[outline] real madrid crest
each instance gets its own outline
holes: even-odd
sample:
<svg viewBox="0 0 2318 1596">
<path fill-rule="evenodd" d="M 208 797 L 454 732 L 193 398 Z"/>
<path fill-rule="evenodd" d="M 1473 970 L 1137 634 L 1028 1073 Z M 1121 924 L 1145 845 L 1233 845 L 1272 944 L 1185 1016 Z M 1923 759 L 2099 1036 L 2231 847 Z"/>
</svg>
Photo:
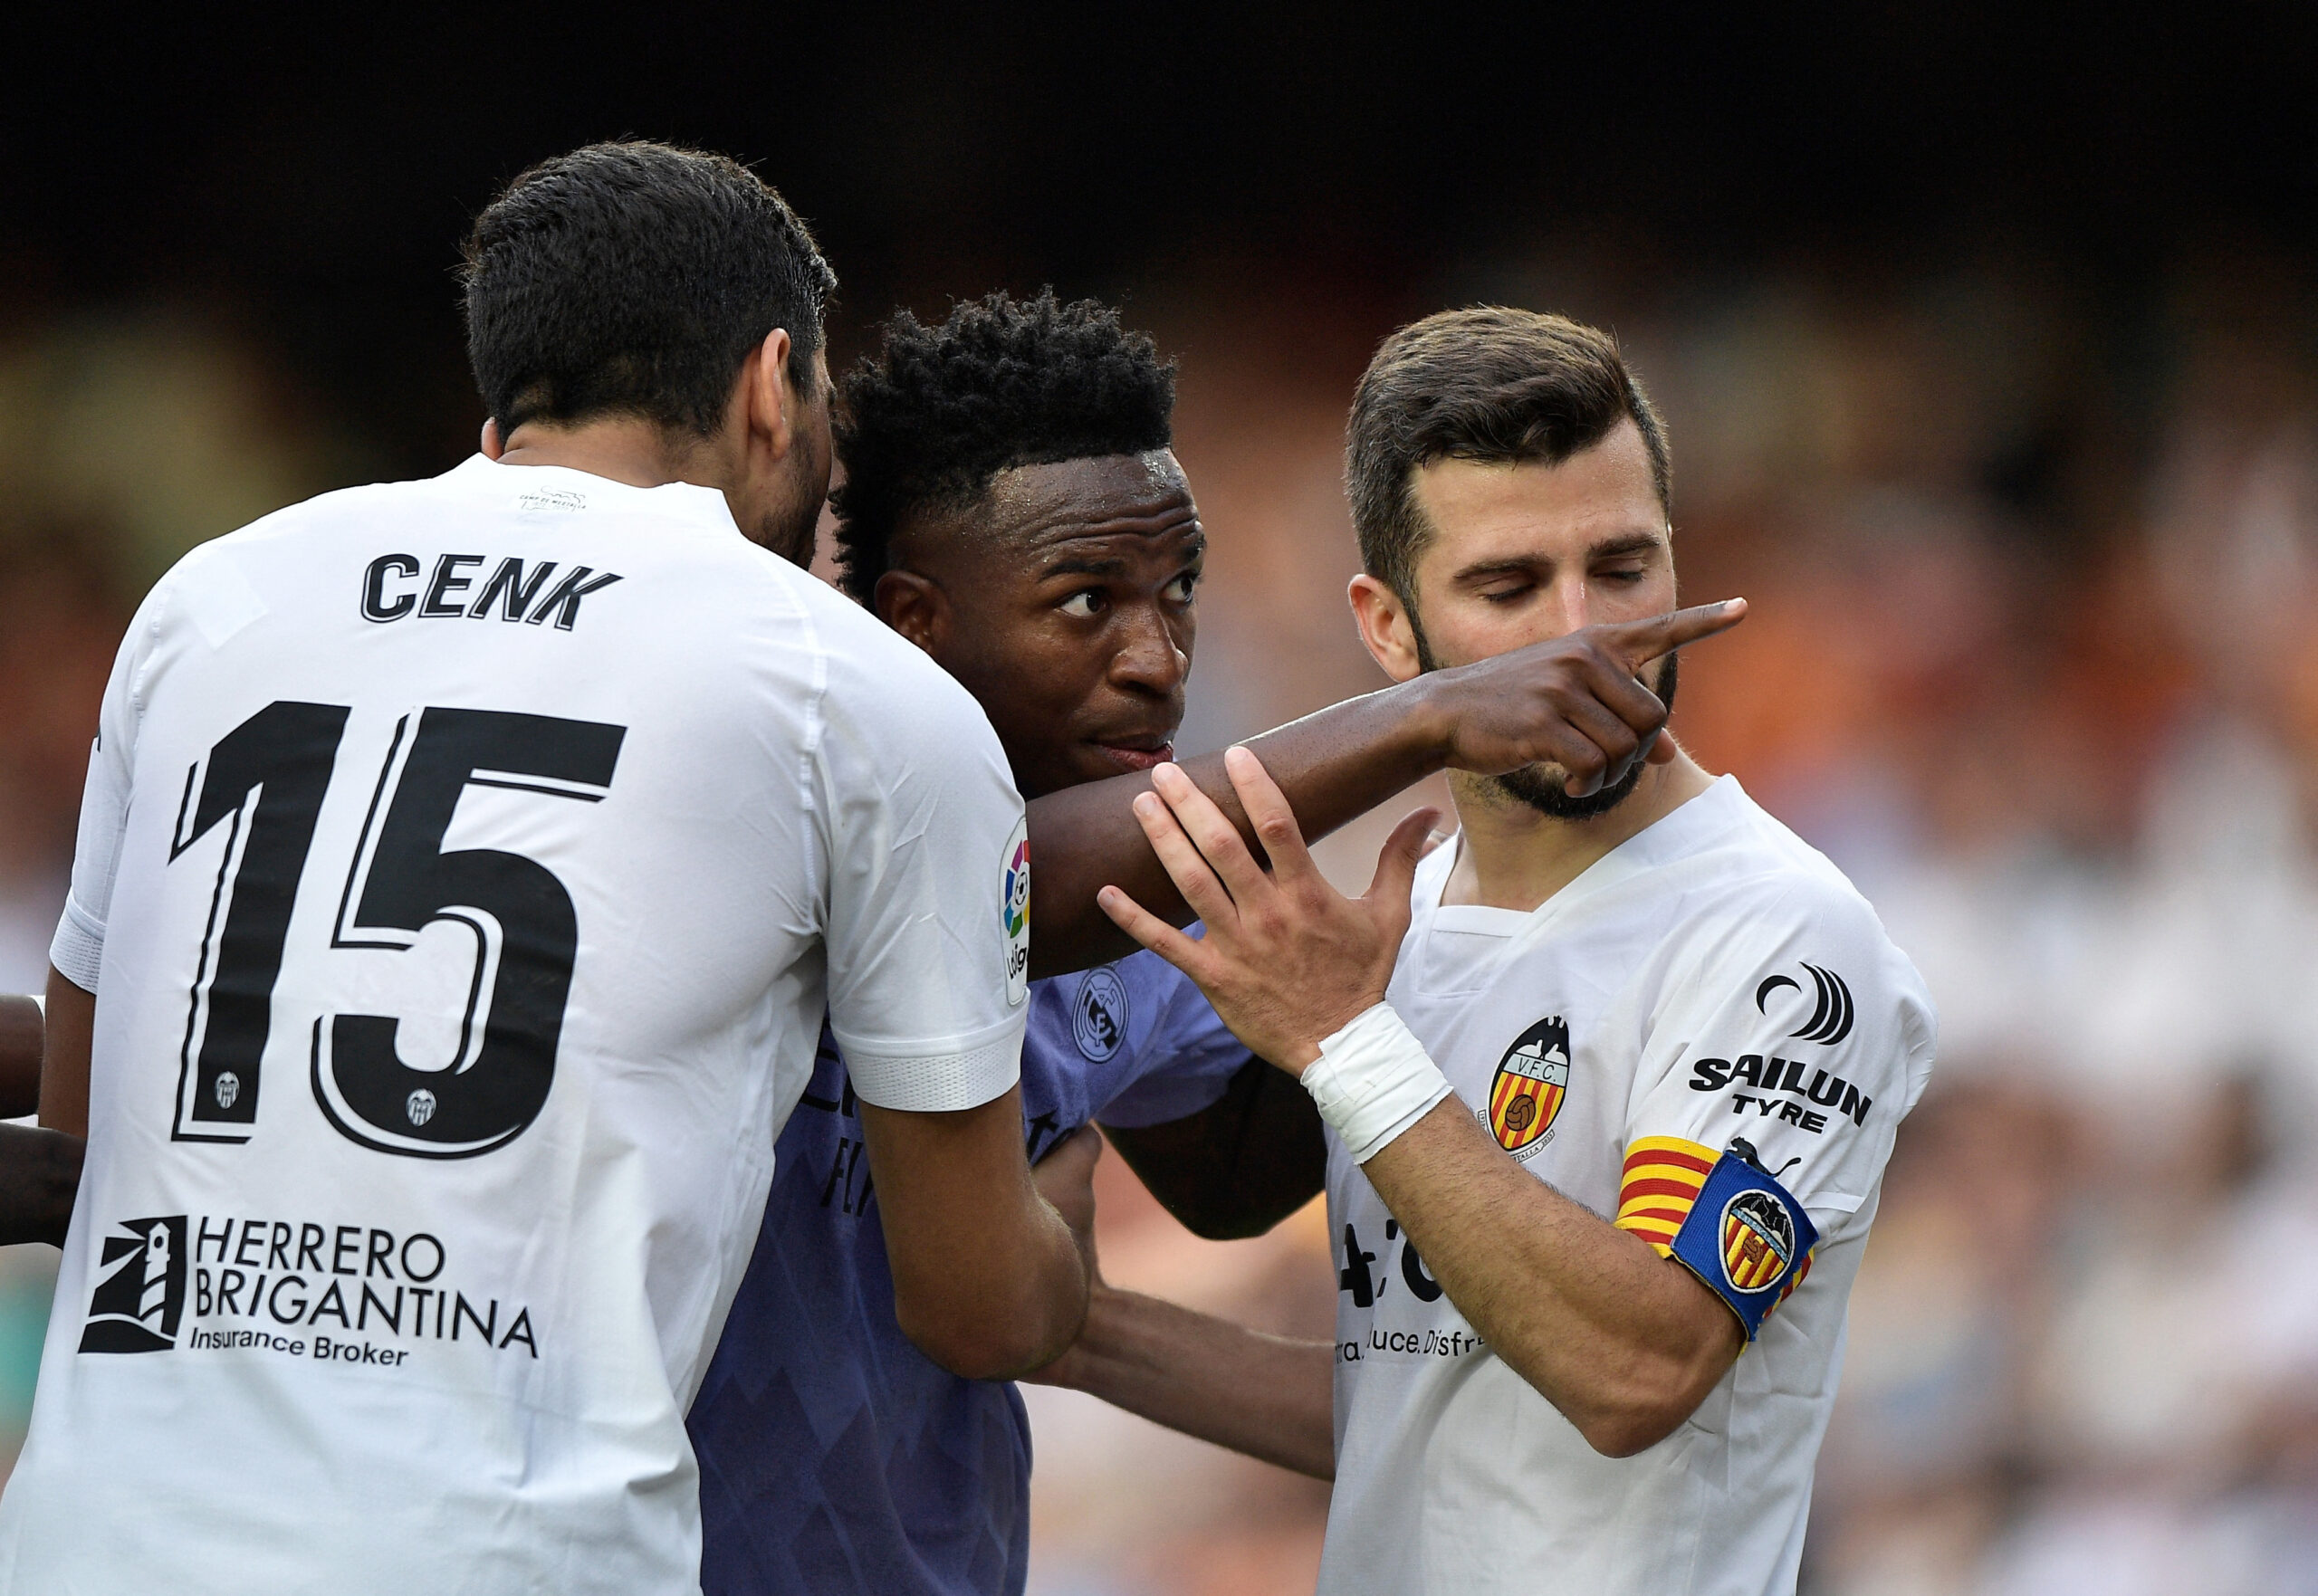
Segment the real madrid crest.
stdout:
<svg viewBox="0 0 2318 1596">
<path fill-rule="evenodd" d="M 1490 1085 L 1487 1121 L 1500 1145 L 1519 1158 L 1543 1148 L 1568 1090 L 1571 1057 L 1568 1025 L 1560 1016 L 1540 1020 L 1517 1038 L 1500 1060 Z"/>
</svg>

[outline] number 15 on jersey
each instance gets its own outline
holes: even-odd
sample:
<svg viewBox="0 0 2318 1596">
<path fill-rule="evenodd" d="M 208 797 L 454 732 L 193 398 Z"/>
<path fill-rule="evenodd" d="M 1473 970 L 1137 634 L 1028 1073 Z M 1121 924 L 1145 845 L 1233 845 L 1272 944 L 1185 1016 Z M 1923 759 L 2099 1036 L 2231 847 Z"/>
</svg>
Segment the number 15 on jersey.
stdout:
<svg viewBox="0 0 2318 1596">
<path fill-rule="evenodd" d="M 551 1088 L 578 941 L 577 915 L 564 883 L 539 861 L 499 849 L 442 847 L 462 795 L 471 787 L 507 788 L 557 800 L 597 803 L 607 795 L 627 728 L 517 712 L 426 707 L 397 722 L 344 880 L 329 943 L 331 949 L 409 951 L 430 924 L 450 921 L 472 931 L 475 950 L 454 1056 L 445 1068 L 410 1068 L 398 1052 L 398 1017 L 328 1011 L 312 1022 L 310 1085 L 327 1121 L 356 1143 L 384 1152 L 433 1158 L 471 1157 L 509 1143 L 535 1119 Z M 295 903 L 350 713 L 345 706 L 278 700 L 240 724 L 189 770 L 171 839 L 172 864 L 222 825 L 225 839 L 190 993 L 172 1130 L 174 1140 L 244 1142 L 254 1132 L 273 1002 Z"/>
</svg>

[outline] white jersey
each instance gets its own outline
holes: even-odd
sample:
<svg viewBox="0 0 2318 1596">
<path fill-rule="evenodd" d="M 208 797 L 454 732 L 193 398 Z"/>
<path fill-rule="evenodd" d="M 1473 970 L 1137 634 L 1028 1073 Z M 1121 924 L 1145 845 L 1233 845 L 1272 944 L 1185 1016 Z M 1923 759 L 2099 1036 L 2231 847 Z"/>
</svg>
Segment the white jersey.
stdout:
<svg viewBox="0 0 2318 1596">
<path fill-rule="evenodd" d="M 1591 1596 L 1758 1596 L 1794 1589 L 1816 1453 L 1835 1391 L 1847 1303 L 1896 1126 L 1924 1088 L 1934 1048 L 1934 1017 L 1918 975 L 1845 878 L 1725 779 L 1613 851 L 1531 913 L 1439 903 L 1457 850 L 1439 848 L 1419 867 L 1414 913 L 1387 998 L 1487 1128 L 1537 1179 L 1668 1252 L 1706 1177 L 1735 1136 L 1748 1141 L 1821 1232 L 1808 1272 L 1691 1419 L 1662 1443 L 1623 1461 L 1596 1454 L 1558 1411 L 1476 1337 L 1332 1132 L 1328 1183 L 1331 1232 L 1343 1250 L 1336 1388 L 1336 1470 L 1319 1587 L 1322 1595 L 1583 1591 Z"/>
<path fill-rule="evenodd" d="M 105 695 L 57 966 L 97 996 L 88 1160 L 57 1287 L 29 1440 L 0 1508 L 0 1589 L 13 1592 L 660 1593 L 698 1590 L 696 1471 L 683 1419 L 757 1236 L 778 1131 L 808 1082 L 826 1009 L 866 1101 L 912 1111 L 969 1108 L 1017 1079 L 1027 947 L 1024 811 L 985 715 L 951 677 L 834 590 L 742 538 L 720 493 L 681 484 L 644 491 L 573 471 L 476 460 L 434 480 L 340 492 L 283 511 L 187 556 L 140 607 Z"/>
</svg>

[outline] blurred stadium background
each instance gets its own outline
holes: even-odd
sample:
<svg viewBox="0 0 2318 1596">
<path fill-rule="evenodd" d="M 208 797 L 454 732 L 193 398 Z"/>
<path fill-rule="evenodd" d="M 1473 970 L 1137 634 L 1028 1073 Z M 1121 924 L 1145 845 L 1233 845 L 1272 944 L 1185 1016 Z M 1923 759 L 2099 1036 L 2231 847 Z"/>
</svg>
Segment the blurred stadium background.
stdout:
<svg viewBox="0 0 2318 1596">
<path fill-rule="evenodd" d="M 470 450 L 482 414 L 465 377 L 451 269 L 470 212 L 526 161 L 598 136 L 669 136 L 752 158 L 815 224 L 846 284 L 832 338 L 840 358 L 896 302 L 929 311 L 997 285 L 1120 300 L 1183 363 L 1179 442 L 1214 546 L 1186 749 L 1197 750 L 1377 684 L 1342 606 L 1355 557 L 1337 483 L 1342 409 L 1373 342 L 1413 314 L 1481 299 L 1558 310 L 1615 329 L 1671 420 L 1686 596 L 1748 595 L 1754 616 L 1691 663 L 1676 729 L 1852 872 L 1928 976 L 1943 1010 L 1940 1071 L 1901 1139 L 1855 1301 L 1843 1399 L 1823 1462 L 1805 1589 L 1820 1596 L 2318 1591 L 2318 215 L 2307 11 L 2247 4 L 2080 16 L 1971 5 L 1754 16 L 1655 5 L 1415 33 L 1347 13 L 762 13 L 372 14 L 332 23 L 178 14 L 28 45 L 12 64 L 0 183 L 0 989 L 35 988 L 62 891 L 95 699 L 129 608 L 182 550 L 311 491 L 445 469 Z M 1069 1396 L 1035 1391 L 1039 1596 L 1230 1596 L 1309 1589 L 1326 1492 Z M 1115 1279 L 1284 1329 L 1327 1334 L 1335 1281 L 1319 1219 L 1226 1247 L 1189 1238 L 1110 1160 L 1102 1173 L 1105 1260 Z M 53 1253 L 0 1251 L 0 1460 L 28 1409 Z M 1331 866 L 1363 879 L 1375 826 L 1332 845 Z"/>
</svg>

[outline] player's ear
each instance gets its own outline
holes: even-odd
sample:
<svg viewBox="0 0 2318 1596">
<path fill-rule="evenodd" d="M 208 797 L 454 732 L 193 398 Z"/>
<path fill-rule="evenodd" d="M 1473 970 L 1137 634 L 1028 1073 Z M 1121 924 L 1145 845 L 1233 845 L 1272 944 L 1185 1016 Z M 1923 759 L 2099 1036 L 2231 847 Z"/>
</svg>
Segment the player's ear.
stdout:
<svg viewBox="0 0 2318 1596">
<path fill-rule="evenodd" d="M 807 397 L 798 392 L 790 374 L 791 341 L 785 329 L 774 328 L 744 361 L 741 376 L 745 420 L 750 432 L 764 439 L 775 458 L 785 457 L 798 438 Z"/>
<path fill-rule="evenodd" d="M 497 462 L 504 452 L 504 444 L 495 417 L 486 417 L 482 429 L 479 443 L 479 450 L 487 459 Z"/>
<path fill-rule="evenodd" d="M 1422 667 L 1416 645 L 1414 630 L 1400 597 L 1390 587 L 1365 572 L 1352 578 L 1347 594 L 1364 644 L 1376 662 L 1395 682 L 1406 682 L 1420 674 Z"/>
<path fill-rule="evenodd" d="M 873 593 L 873 609 L 887 626 L 939 662 L 950 634 L 951 611 L 945 592 L 931 579 L 916 572 L 898 569 L 886 571 L 878 579 Z"/>
</svg>

